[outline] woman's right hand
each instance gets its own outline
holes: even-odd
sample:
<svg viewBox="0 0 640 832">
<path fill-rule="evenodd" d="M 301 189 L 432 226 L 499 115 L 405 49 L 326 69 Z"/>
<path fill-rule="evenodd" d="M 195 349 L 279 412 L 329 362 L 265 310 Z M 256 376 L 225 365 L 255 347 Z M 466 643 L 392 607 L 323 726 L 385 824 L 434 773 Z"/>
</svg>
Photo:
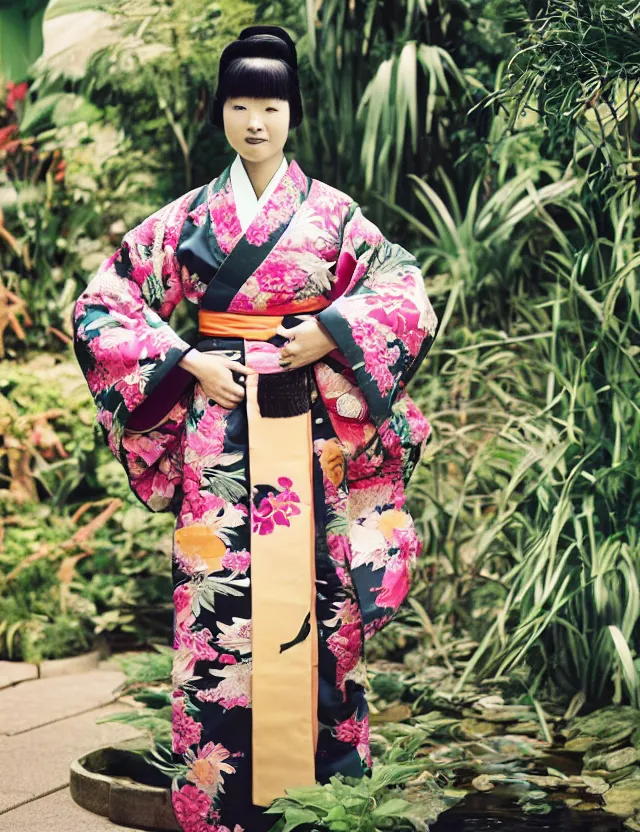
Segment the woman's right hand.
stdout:
<svg viewBox="0 0 640 832">
<path fill-rule="evenodd" d="M 232 371 L 245 376 L 256 372 L 255 370 L 225 356 L 192 350 L 179 364 L 196 376 L 206 396 L 226 409 L 231 409 L 237 406 L 243 399 L 245 395 L 245 388 L 234 381 Z"/>
</svg>

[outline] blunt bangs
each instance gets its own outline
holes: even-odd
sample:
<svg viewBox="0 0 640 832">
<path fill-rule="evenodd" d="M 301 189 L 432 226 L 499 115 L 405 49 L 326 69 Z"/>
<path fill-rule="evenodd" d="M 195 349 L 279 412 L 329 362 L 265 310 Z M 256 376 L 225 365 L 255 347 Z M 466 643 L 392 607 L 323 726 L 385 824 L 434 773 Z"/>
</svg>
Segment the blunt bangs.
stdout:
<svg viewBox="0 0 640 832">
<path fill-rule="evenodd" d="M 296 73 L 289 64 L 280 59 L 256 60 L 251 57 L 238 57 L 229 64 L 220 80 L 212 106 L 211 121 L 217 126 L 224 128 L 222 109 L 225 101 L 229 98 L 242 97 L 288 100 L 290 107 L 290 127 L 297 127 L 302 119 L 302 108 Z"/>
<path fill-rule="evenodd" d="M 222 105 L 227 98 L 238 97 L 273 98 L 291 101 L 292 95 L 295 89 L 295 75 L 290 66 L 284 62 L 276 59 L 258 60 L 250 58 L 237 58 L 229 65 L 222 79 L 220 95 Z"/>
</svg>

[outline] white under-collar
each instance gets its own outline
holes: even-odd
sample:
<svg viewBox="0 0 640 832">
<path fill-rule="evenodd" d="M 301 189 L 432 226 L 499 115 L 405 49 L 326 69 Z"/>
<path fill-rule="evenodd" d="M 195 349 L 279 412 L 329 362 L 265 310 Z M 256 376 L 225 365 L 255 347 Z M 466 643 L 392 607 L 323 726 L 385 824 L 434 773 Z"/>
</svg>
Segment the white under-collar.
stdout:
<svg viewBox="0 0 640 832">
<path fill-rule="evenodd" d="M 249 226 L 260 209 L 267 201 L 287 170 L 288 163 L 285 157 L 267 185 L 264 191 L 258 199 L 243 164 L 241 156 L 238 154 L 231 166 L 230 173 L 231 183 L 237 214 L 243 233 Z"/>
</svg>

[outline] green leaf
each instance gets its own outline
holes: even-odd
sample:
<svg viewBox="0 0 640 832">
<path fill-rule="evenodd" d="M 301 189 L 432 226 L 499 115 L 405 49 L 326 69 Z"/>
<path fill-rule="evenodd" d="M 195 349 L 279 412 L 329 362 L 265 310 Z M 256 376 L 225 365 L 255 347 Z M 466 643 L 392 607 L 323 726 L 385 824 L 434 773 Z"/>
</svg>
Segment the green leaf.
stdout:
<svg viewBox="0 0 640 832">
<path fill-rule="evenodd" d="M 290 807 L 285 810 L 285 818 L 286 822 L 282 832 L 289 832 L 299 826 L 309 823 L 317 823 L 319 819 L 316 813 L 308 809 L 297 807 Z"/>
<path fill-rule="evenodd" d="M 408 802 L 400 798 L 392 798 L 377 806 L 372 813 L 372 817 L 376 818 L 387 817 L 392 817 L 404 813 L 411 806 Z"/>
</svg>

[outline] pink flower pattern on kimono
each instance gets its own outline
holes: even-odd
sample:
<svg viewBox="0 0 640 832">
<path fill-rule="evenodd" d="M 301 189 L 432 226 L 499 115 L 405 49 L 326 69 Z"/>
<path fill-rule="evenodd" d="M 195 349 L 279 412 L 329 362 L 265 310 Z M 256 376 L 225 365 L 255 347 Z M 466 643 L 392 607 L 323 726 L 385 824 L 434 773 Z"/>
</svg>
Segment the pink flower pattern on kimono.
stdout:
<svg viewBox="0 0 640 832">
<path fill-rule="evenodd" d="M 246 573 L 250 566 L 250 552 L 244 548 L 243 550 L 237 551 L 227 550 L 222 559 L 222 566 L 235 572 Z"/>
<path fill-rule="evenodd" d="M 221 621 L 216 622 L 220 633 L 217 638 L 217 643 L 222 649 L 229 650 L 233 650 L 242 654 L 250 653 L 251 649 L 251 640 L 252 624 L 251 619 L 245 619 L 237 617 L 233 617 L 231 624 L 227 624 Z"/>
<path fill-rule="evenodd" d="M 389 346 L 387 335 L 388 330 L 370 321 L 352 320 L 352 337 L 362 350 L 366 369 L 369 374 L 377 383 L 379 390 L 384 394 L 388 393 L 394 385 L 395 378 L 390 368 L 396 364 L 401 355 L 399 347 L 395 345 Z"/>
<path fill-rule="evenodd" d="M 337 572 L 339 578 L 343 586 L 351 586 L 351 581 L 349 575 L 349 565 L 351 561 L 351 555 L 350 544 L 347 536 L 328 532 L 327 537 L 328 550 Z"/>
<path fill-rule="evenodd" d="M 247 241 L 254 246 L 259 246 L 266 242 L 272 233 L 278 229 L 292 214 L 300 200 L 300 192 L 306 187 L 306 177 L 293 159 L 289 165 L 286 174 L 280 181 L 277 194 L 274 192 L 266 203 L 263 210 L 252 222 L 247 229 L 246 234 Z"/>
<path fill-rule="evenodd" d="M 181 687 L 196 678 L 201 678 L 194 675 L 194 671 L 196 662 L 196 658 L 190 650 L 185 647 L 175 651 L 172 666 L 172 685 L 173 689 Z"/>
<path fill-rule="evenodd" d="M 277 481 L 280 488 L 279 492 L 270 491 L 267 496 L 263 497 L 258 507 L 253 506 L 252 513 L 252 525 L 253 531 L 263 535 L 272 533 L 276 525 L 290 526 L 289 517 L 300 514 L 300 508 L 295 504 L 300 502 L 300 496 L 290 487 L 294 484 L 291 479 L 286 477 L 279 477 Z"/>
<path fill-rule="evenodd" d="M 208 208 L 208 204 L 205 202 L 203 202 L 189 214 L 189 217 L 194 223 L 198 228 L 205 224 Z"/>
<path fill-rule="evenodd" d="M 203 491 L 204 468 L 216 466 L 223 450 L 229 412 L 218 405 L 209 406 L 201 387 L 197 383 L 194 393 L 194 408 L 202 408 L 202 414 L 197 431 L 188 431 L 184 457 L 183 485 L 184 497 L 182 512 L 185 524 L 195 523 L 201 521 L 205 512 L 224 508 L 224 501 L 216 495 Z"/>
<path fill-rule="evenodd" d="M 420 326 L 421 311 L 410 298 L 400 294 L 381 291 L 372 296 L 362 295 L 365 306 L 371 306 L 370 317 L 381 325 L 381 329 L 401 339 L 409 354 L 415 357 L 427 333 Z M 411 284 L 410 281 L 407 285 L 407 292 L 411 293 Z"/>
<path fill-rule="evenodd" d="M 185 706 L 184 697 L 177 697 L 173 699 L 172 708 L 172 723 L 173 729 L 172 744 L 172 748 L 175 753 L 181 754 L 185 754 L 189 747 L 200 742 L 203 727 L 202 723 L 192 718 L 186 711 Z"/>
<path fill-rule="evenodd" d="M 214 688 L 199 690 L 196 694 L 196 698 L 203 702 L 217 702 L 226 709 L 237 707 L 251 707 L 251 661 L 229 664 L 221 670 L 210 669 L 209 673 L 222 679 Z"/>
<path fill-rule="evenodd" d="M 227 665 L 228 664 L 237 664 L 237 659 L 230 654 L 221 654 L 218 659 L 219 664 Z"/>
<path fill-rule="evenodd" d="M 237 240 L 242 234 L 242 228 L 234 207 L 231 183 L 230 177 L 225 186 L 219 192 L 214 192 L 214 182 L 210 183 L 208 190 L 208 197 L 207 201 L 213 229 L 219 246 L 224 253 L 228 254 Z"/>
<path fill-rule="evenodd" d="M 137 453 L 130 453 L 125 454 L 130 475 L 136 482 L 135 488 L 137 496 L 152 509 L 157 505 L 162 505 L 167 503 L 171 500 L 180 481 L 179 468 L 172 456 L 165 454 L 155 467 L 145 467 L 140 465 Z M 163 444 L 159 440 L 156 445 L 156 453 L 160 456 L 163 452 Z M 128 438 L 125 434 L 122 444 L 123 449 L 127 449 L 129 444 Z M 170 431 L 170 426 L 166 429 Z"/>
<path fill-rule="evenodd" d="M 336 683 L 346 700 L 346 692 L 345 688 L 347 675 L 355 668 L 359 661 L 362 651 L 362 621 L 360 612 L 355 602 L 346 599 L 339 607 L 335 619 L 326 623 L 332 625 L 337 621 L 341 622 L 339 628 L 328 637 L 327 642 L 328 647 L 336 658 L 337 665 L 336 672 Z"/>
<path fill-rule="evenodd" d="M 336 726 L 333 730 L 334 735 L 339 740 L 356 746 L 359 753 L 369 766 L 372 764 L 369 740 L 370 731 L 369 726 L 369 718 L 367 714 L 362 720 L 352 717 Z"/>
<path fill-rule="evenodd" d="M 184 756 L 189 767 L 185 778 L 193 783 L 206 794 L 213 797 L 224 784 L 224 774 L 235 774 L 235 768 L 224 761 L 230 756 L 230 752 L 220 743 L 210 742 L 195 752 L 189 748 Z"/>
<path fill-rule="evenodd" d="M 377 595 L 375 601 L 378 606 L 383 607 L 398 608 L 408 593 L 410 581 L 409 567 L 408 562 L 399 557 L 396 557 L 390 561 L 383 574 L 381 590 Z"/>
<path fill-rule="evenodd" d="M 176 626 L 179 627 L 183 625 L 186 620 L 190 617 L 192 611 L 193 591 L 193 585 L 190 581 L 179 585 L 175 587 L 173 595 L 174 606 L 176 614 Z"/>
<path fill-rule="evenodd" d="M 172 804 L 175 816 L 184 832 L 210 832 L 212 827 L 205 821 L 212 806 L 212 802 L 209 796 L 192 784 L 186 784 L 181 789 L 172 791 Z"/>
<path fill-rule="evenodd" d="M 218 655 L 218 651 L 213 648 L 209 642 L 213 639 L 213 635 L 208 628 L 196 629 L 192 628 L 196 620 L 196 616 L 192 613 L 176 626 L 175 633 L 174 648 L 178 650 L 183 649 L 190 651 L 197 661 L 201 661 L 205 660 L 212 661 L 216 659 Z"/>
</svg>

